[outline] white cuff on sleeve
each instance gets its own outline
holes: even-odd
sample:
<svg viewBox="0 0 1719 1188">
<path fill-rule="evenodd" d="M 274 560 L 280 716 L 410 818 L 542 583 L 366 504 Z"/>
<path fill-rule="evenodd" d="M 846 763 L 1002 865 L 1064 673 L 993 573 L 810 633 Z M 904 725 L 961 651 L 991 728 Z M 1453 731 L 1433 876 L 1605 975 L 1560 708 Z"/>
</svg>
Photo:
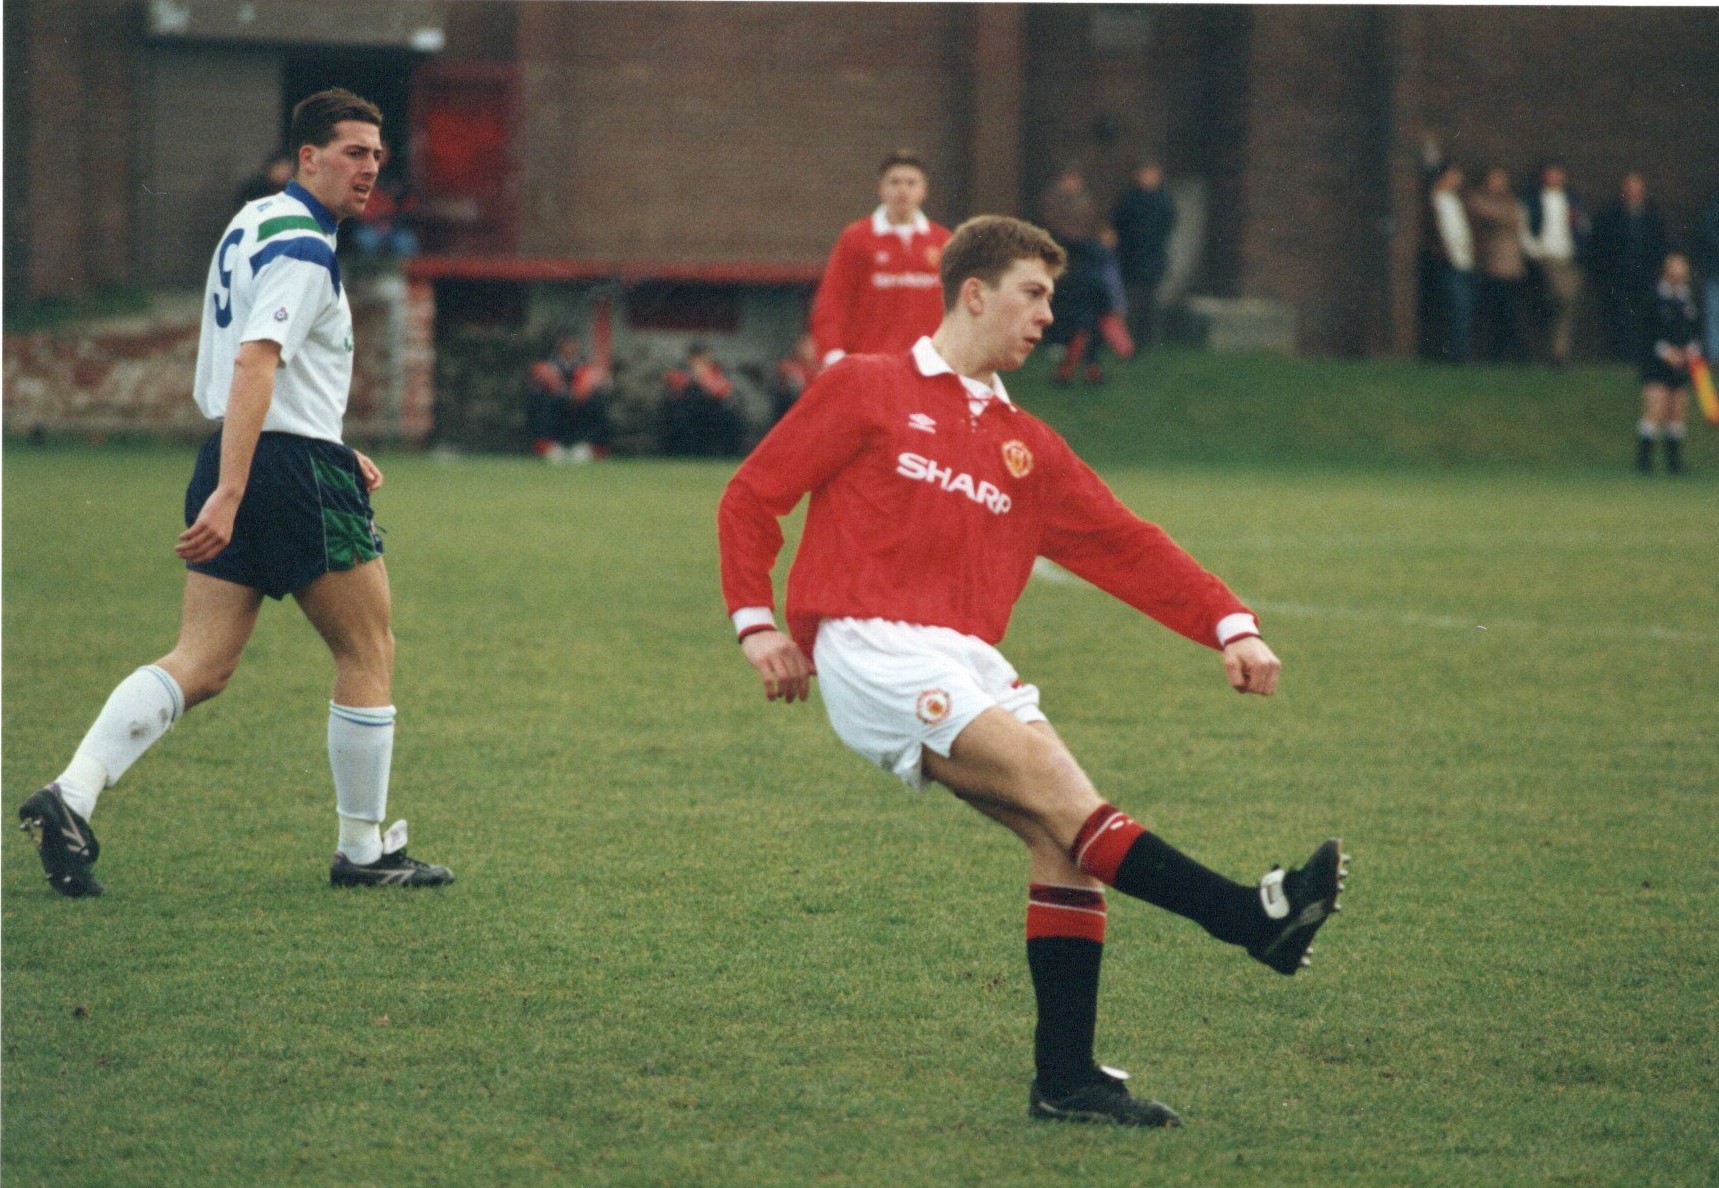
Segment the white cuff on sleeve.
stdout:
<svg viewBox="0 0 1719 1188">
<path fill-rule="evenodd" d="M 1235 613 L 1222 618 L 1216 628 L 1219 647 L 1225 646 L 1234 639 L 1247 636 L 1259 636 L 1260 632 L 1256 618 L 1250 613 Z"/>
<path fill-rule="evenodd" d="M 775 621 L 773 613 L 769 607 L 744 607 L 732 613 L 731 617 L 737 636 L 762 627 L 775 628 Z"/>
<path fill-rule="evenodd" d="M 840 348 L 833 348 L 824 355 L 822 362 L 823 367 L 827 367 L 845 357 L 846 351 Z"/>
</svg>

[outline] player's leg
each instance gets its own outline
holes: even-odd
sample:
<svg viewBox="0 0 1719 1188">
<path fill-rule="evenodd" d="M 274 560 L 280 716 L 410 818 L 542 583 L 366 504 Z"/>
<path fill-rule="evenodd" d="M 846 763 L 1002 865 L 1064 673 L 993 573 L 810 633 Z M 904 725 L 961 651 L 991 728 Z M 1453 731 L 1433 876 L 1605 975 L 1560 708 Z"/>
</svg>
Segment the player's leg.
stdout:
<svg viewBox="0 0 1719 1188">
<path fill-rule="evenodd" d="M 1570 263 L 1559 263 L 1552 273 L 1553 299 L 1551 357 L 1556 366 L 1565 366 L 1570 362 L 1573 354 L 1578 305 L 1583 285 L 1583 274 L 1579 267 Z"/>
<path fill-rule="evenodd" d="M 340 834 L 330 880 L 337 885 L 439 885 L 453 881 L 446 867 L 428 865 L 406 857 L 403 826 L 385 839 L 379 829 L 386 814 L 396 714 L 391 701 L 394 643 L 391 627 L 391 597 L 384 560 L 377 558 L 323 574 L 293 596 L 329 648 L 336 670 L 328 727 L 328 752 L 336 794 Z"/>
<path fill-rule="evenodd" d="M 1668 473 L 1675 475 L 1682 473 L 1682 448 L 1686 433 L 1686 420 L 1689 391 L 1685 386 L 1668 387 L 1663 425 L 1664 429 L 1664 450 Z"/>
<path fill-rule="evenodd" d="M 256 621 L 262 595 L 258 591 L 195 572 L 188 572 L 182 600 L 180 633 L 174 649 L 154 663 L 135 670 L 114 688 L 59 778 L 29 797 L 19 811 L 24 827 L 36 834 L 46 876 L 57 891 L 71 897 L 101 893 L 92 871 L 100 847 L 88 823 L 101 793 L 114 784 L 189 708 L 220 693 L 236 669 Z"/>
<path fill-rule="evenodd" d="M 1336 907 L 1346 870 L 1335 838 L 1321 846 L 1301 869 L 1287 873 L 1274 869 L 1256 886 L 1234 882 L 1193 860 L 1101 799 L 1053 730 L 1023 723 L 1000 709 L 981 714 L 960 732 L 946 757 L 927 751 L 926 773 L 966 799 L 999 805 L 1031 822 L 1034 829 L 1061 849 L 1079 870 L 1124 893 L 1193 920 L 1214 937 L 1239 946 L 1280 972 L 1291 974 L 1303 965 L 1314 933 Z"/>
<path fill-rule="evenodd" d="M 1006 728 L 999 719 L 1017 720 L 1000 708 L 981 715 L 956 741 L 976 727 L 987 734 L 994 723 L 1001 737 L 1027 745 L 990 751 L 970 745 L 963 749 L 965 763 L 925 750 L 926 772 L 977 810 L 1017 835 L 1030 854 L 1031 871 L 1026 900 L 1026 967 L 1031 974 L 1037 1017 L 1033 1034 L 1033 1086 L 1028 1097 L 1028 1114 L 1036 1118 L 1143 1126 L 1179 1126 L 1181 1119 L 1167 1104 L 1132 1098 L 1116 1070 L 1100 1068 L 1092 1052 L 1098 1017 L 1098 979 L 1104 965 L 1105 903 L 1103 886 L 1075 865 L 1051 828 L 1037 815 L 1020 810 L 993 790 L 1006 782 L 1007 750 L 1021 750 L 1018 762 L 1039 763 L 1042 778 L 1099 798 L 1062 744 L 1035 747 Z M 1022 728 L 1055 740 L 1050 724 L 1037 722 Z"/>
<path fill-rule="evenodd" d="M 1642 417 L 1638 425 L 1636 466 L 1643 473 L 1651 472 L 1654 446 L 1663 433 L 1670 402 L 1670 390 L 1664 383 L 1646 382 L 1642 389 Z"/>
</svg>

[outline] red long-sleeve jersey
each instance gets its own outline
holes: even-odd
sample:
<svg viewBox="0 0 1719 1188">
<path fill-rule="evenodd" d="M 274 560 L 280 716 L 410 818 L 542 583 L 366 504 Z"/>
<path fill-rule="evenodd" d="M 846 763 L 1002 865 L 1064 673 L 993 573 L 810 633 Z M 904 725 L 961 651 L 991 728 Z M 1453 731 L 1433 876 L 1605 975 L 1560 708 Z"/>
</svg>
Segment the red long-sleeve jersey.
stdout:
<svg viewBox="0 0 1719 1188">
<path fill-rule="evenodd" d="M 935 332 L 943 312 L 939 270 L 942 250 L 952 232 L 922 216 L 906 239 L 886 221 L 881 210 L 844 228 L 832 250 L 810 312 L 810 329 L 822 360 L 834 350 L 852 354 L 908 350 L 919 337 Z"/>
<path fill-rule="evenodd" d="M 1252 612 L 1158 527 L 1134 515 L 1051 428 L 1005 400 L 993 399 L 975 416 L 962 382 L 925 342 L 908 354 L 852 356 L 824 371 L 735 473 L 721 500 L 718 515 L 722 586 L 729 611 L 775 607 L 770 573 L 784 541 L 778 520 L 810 492 L 808 513 L 787 586 L 788 631 L 810 655 L 819 621 L 832 617 L 878 618 L 959 630 L 994 644 L 1001 640 L 1038 555 L 1047 557 L 1190 639 L 1217 648 L 1220 620 Z"/>
</svg>

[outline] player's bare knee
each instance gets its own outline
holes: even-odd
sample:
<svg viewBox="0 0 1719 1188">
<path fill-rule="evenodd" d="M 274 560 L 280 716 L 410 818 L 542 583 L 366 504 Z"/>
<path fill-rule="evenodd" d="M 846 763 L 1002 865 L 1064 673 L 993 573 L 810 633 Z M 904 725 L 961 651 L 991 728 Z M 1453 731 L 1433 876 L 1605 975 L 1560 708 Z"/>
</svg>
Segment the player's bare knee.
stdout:
<svg viewBox="0 0 1719 1188">
<path fill-rule="evenodd" d="M 164 665 L 180 686 L 186 709 L 216 697 L 224 692 L 239 667 L 237 660 L 223 661 L 216 662 L 207 661 L 177 666 Z"/>
<path fill-rule="evenodd" d="M 379 676 L 391 675 L 394 659 L 395 643 L 392 632 L 385 628 L 352 636 L 329 637 L 328 643 L 337 667 Z"/>
</svg>

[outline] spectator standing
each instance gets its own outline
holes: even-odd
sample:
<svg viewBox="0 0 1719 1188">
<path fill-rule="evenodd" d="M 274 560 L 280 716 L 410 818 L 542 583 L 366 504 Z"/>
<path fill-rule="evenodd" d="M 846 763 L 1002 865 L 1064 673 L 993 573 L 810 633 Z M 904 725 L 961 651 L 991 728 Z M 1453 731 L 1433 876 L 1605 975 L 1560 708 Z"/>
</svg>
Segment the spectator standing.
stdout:
<svg viewBox="0 0 1719 1188">
<path fill-rule="evenodd" d="M 1424 254 L 1430 275 L 1429 319 L 1434 325 L 1433 337 L 1439 357 L 1450 363 L 1464 364 L 1472 357 L 1474 307 L 1474 236 L 1463 197 L 1464 172 L 1456 163 L 1445 163 L 1435 175 L 1429 188 Z"/>
<path fill-rule="evenodd" d="M 1637 467 L 1642 473 L 1651 473 L 1654 442 L 1662 442 L 1667 472 L 1674 475 L 1682 472 L 1682 444 L 1685 436 L 1687 407 L 1691 383 L 1690 354 L 1700 350 L 1701 320 L 1695 297 L 1689 259 L 1680 253 L 1669 253 L 1664 261 L 1649 314 L 1649 343 L 1642 357 L 1641 368 L 1643 412 L 1638 428 Z"/>
<path fill-rule="evenodd" d="M 665 375 L 662 432 L 663 452 L 679 456 L 739 456 L 743 451 L 744 423 L 732 400 L 733 385 L 704 343 L 690 345 L 683 365 Z"/>
<path fill-rule="evenodd" d="M 1593 272 L 1606 324 L 1608 356 L 1617 361 L 1637 362 L 1645 346 L 1658 282 L 1668 246 L 1664 224 L 1641 173 L 1632 171 L 1623 175 L 1617 200 L 1595 219 L 1592 243 Z"/>
<path fill-rule="evenodd" d="M 1572 356 L 1577 308 L 1583 285 L 1582 261 L 1586 258 L 1591 224 L 1576 195 L 1568 189 L 1565 164 L 1554 159 L 1541 164 L 1538 187 L 1531 189 L 1524 199 L 1527 218 L 1526 248 L 1538 280 L 1539 309 L 1543 320 L 1544 357 L 1556 367 L 1568 366 Z"/>
<path fill-rule="evenodd" d="M 1164 171 L 1157 161 L 1145 161 L 1137 168 L 1131 186 L 1122 194 L 1112 210 L 1111 221 L 1117 240 L 1116 250 L 1125 292 L 1128 328 L 1137 349 L 1148 349 L 1155 340 L 1159 289 L 1167 272 L 1168 244 L 1176 223 L 1177 213 L 1174 201 L 1164 187 Z"/>
<path fill-rule="evenodd" d="M 942 249 L 951 235 L 948 229 L 928 219 L 921 209 L 928 193 L 928 176 L 922 159 L 910 149 L 898 149 L 883 160 L 879 173 L 880 204 L 870 217 L 851 222 L 840 234 L 829 257 L 811 309 L 809 326 L 824 366 L 850 353 L 892 352 L 906 349 L 919 337 L 934 331 L 942 315 L 938 273 Z"/>
<path fill-rule="evenodd" d="M 1701 218 L 1696 237 L 1699 256 L 1696 262 L 1704 283 L 1705 336 L 1706 341 L 1705 356 L 1710 361 L 1719 359 L 1719 194 L 1716 194 Z"/>
<path fill-rule="evenodd" d="M 1526 218 L 1522 205 L 1512 189 L 1508 172 L 1501 167 L 1488 168 L 1481 188 L 1468 196 L 1467 206 L 1474 239 L 1476 282 L 1475 320 L 1483 358 L 1497 362 L 1519 362 L 1527 358 L 1520 321 L 1526 277 L 1525 247 Z"/>
<path fill-rule="evenodd" d="M 1040 200 L 1042 224 L 1068 256 L 1067 268 L 1053 296 L 1054 319 L 1048 340 L 1065 345 L 1064 354 L 1054 374 L 1055 383 L 1067 384 L 1082 366 L 1088 383 L 1102 381 L 1101 346 L 1107 343 L 1120 358 L 1130 357 L 1135 349 L 1120 315 L 1120 275 L 1113 284 L 1110 275 L 1117 272 L 1116 258 L 1106 239 L 1114 234 L 1103 223 L 1082 172 L 1070 166 L 1058 173 Z"/>
<path fill-rule="evenodd" d="M 527 428 L 535 454 L 552 462 L 585 462 L 608 456 L 612 435 L 609 406 L 613 391 L 612 375 L 606 364 L 586 359 L 582 344 L 575 336 L 559 336 L 548 357 L 531 365 Z"/>
</svg>

